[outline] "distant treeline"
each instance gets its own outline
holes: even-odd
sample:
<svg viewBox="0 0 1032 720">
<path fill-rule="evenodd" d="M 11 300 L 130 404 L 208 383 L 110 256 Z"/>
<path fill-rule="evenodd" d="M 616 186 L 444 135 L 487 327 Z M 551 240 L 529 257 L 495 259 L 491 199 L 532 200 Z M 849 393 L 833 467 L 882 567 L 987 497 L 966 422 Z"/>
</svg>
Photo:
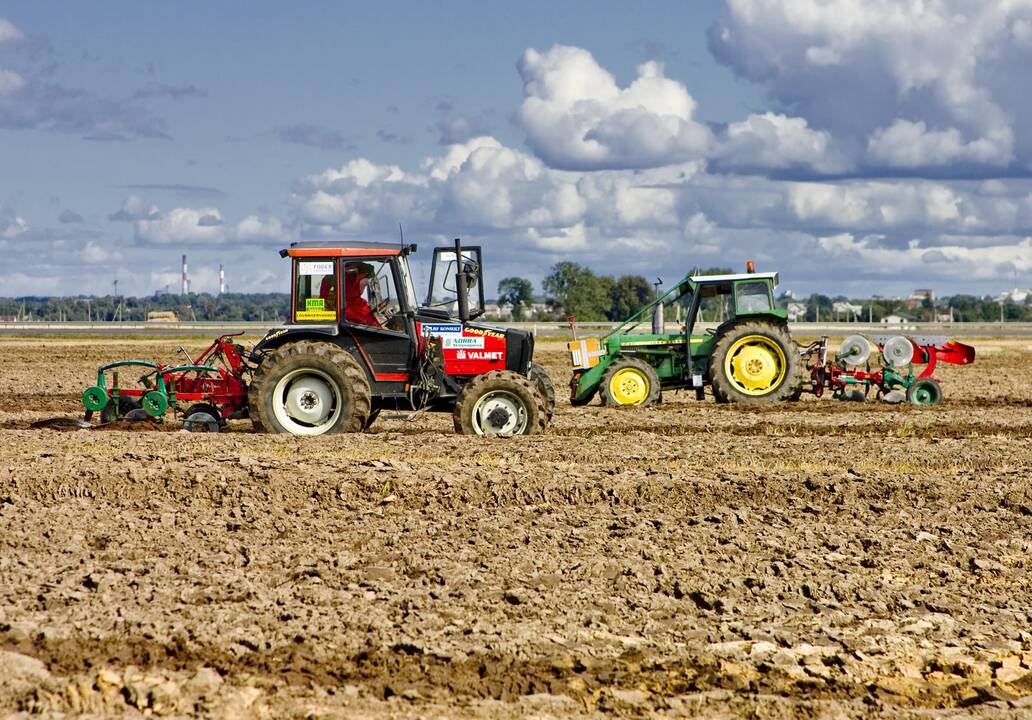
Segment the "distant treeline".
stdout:
<svg viewBox="0 0 1032 720">
<path fill-rule="evenodd" d="M 289 314 L 289 295 L 285 293 L 263 293 L 257 294 L 227 293 L 222 295 L 196 294 L 185 295 L 163 294 L 140 297 L 40 297 L 0 298 L 0 317 L 47 321 L 125 320 L 136 321 L 146 320 L 149 312 L 174 312 L 178 320 L 187 321 L 261 321 L 274 322 L 283 321 Z"/>
<path fill-rule="evenodd" d="M 216 296 L 205 294 L 161 294 L 142 297 L 40 297 L 0 298 L 0 318 L 51 321 L 119 320 L 143 321 L 153 312 L 173 312 L 180 321 L 234 321 L 283 322 L 289 314 L 289 295 L 284 293 L 228 293 Z M 641 275 L 608 276 L 596 274 L 588 268 L 571 262 L 560 262 L 553 266 L 542 283 L 542 293 L 536 293 L 532 281 L 519 277 L 504 278 L 497 287 L 497 302 L 503 306 L 501 313 L 489 313 L 485 319 L 562 320 L 572 315 L 581 321 L 621 321 L 654 298 L 655 287 Z M 928 321 L 953 319 L 957 321 L 1032 321 L 1032 302 L 999 301 L 993 298 L 961 294 L 937 299 L 893 299 L 877 298 L 851 299 L 813 293 L 807 298 L 795 298 L 784 294 L 777 297 L 777 304 L 797 320 L 857 320 L 877 322 L 891 315 L 901 315 L 910 320 Z M 836 311 L 836 304 L 845 302 L 859 307 L 859 313 Z M 729 268 L 709 268 L 698 272 L 705 275 L 730 273 Z M 681 314 L 675 306 L 667 317 L 672 320 Z"/>
<path fill-rule="evenodd" d="M 527 279 L 516 277 L 505 278 L 498 286 L 498 300 L 514 306 L 513 316 L 539 320 L 562 319 L 572 315 L 582 321 L 624 320 L 654 297 L 654 287 L 641 275 L 610 276 L 598 275 L 588 268 L 571 262 L 559 262 L 542 282 L 544 297 L 538 302 L 532 283 Z M 829 296 L 815 293 L 806 298 L 796 298 L 783 293 L 776 298 L 778 306 L 788 311 L 790 318 L 800 321 L 860 320 L 878 322 L 891 315 L 899 315 L 908 320 L 925 321 L 947 320 L 964 321 L 1032 321 L 1032 303 L 1007 300 L 1002 303 L 994 298 L 962 294 L 934 299 L 899 299 L 877 298 L 851 299 L 844 296 Z M 714 267 L 697 271 L 701 275 L 731 274 L 730 268 Z M 848 303 L 858 308 L 857 312 L 835 310 L 838 303 Z M 679 319 L 681 309 L 673 307 L 667 319 Z"/>
</svg>

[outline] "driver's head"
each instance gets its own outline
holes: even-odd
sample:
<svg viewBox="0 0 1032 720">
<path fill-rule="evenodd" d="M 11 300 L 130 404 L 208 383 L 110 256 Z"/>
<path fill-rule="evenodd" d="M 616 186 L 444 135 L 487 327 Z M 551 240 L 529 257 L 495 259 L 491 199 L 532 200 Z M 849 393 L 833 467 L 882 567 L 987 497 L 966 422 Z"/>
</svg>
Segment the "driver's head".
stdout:
<svg viewBox="0 0 1032 720">
<path fill-rule="evenodd" d="M 367 286 L 369 281 L 373 276 L 374 272 L 372 265 L 362 262 L 355 262 L 346 264 L 345 275 L 345 288 L 347 295 L 353 297 L 361 294 Z"/>
</svg>

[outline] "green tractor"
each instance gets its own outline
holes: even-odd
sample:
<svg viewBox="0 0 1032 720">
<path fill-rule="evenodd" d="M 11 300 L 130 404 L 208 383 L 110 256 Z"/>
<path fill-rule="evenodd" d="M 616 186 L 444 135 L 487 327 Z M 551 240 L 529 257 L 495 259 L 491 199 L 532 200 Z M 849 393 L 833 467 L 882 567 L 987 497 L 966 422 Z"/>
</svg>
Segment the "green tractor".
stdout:
<svg viewBox="0 0 1032 720">
<path fill-rule="evenodd" d="M 704 399 L 704 387 L 709 386 L 717 402 L 763 403 L 798 398 L 801 390 L 800 352 L 788 332 L 786 311 L 776 308 L 773 292 L 778 283 L 778 273 L 756 273 L 749 262 L 747 274 L 701 275 L 694 271 L 602 338 L 575 339 L 569 345 L 574 374 L 571 383 L 571 403 L 576 406 L 588 404 L 597 393 L 604 405 L 650 405 L 660 401 L 663 390 L 694 389 L 698 399 Z M 665 333 L 664 306 L 675 306 L 683 324 L 680 333 Z M 651 318 L 651 332 L 635 332 Z"/>
</svg>

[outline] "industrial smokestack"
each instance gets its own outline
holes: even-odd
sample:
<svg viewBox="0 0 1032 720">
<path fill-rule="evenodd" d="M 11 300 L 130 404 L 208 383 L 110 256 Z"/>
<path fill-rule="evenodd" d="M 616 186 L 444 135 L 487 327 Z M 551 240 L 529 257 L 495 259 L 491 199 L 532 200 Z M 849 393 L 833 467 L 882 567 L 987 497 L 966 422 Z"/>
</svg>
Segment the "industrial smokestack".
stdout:
<svg viewBox="0 0 1032 720">
<path fill-rule="evenodd" d="M 182 256 L 182 279 L 181 294 L 186 296 L 189 292 L 189 285 L 188 272 L 187 257 L 184 253 Z"/>
<path fill-rule="evenodd" d="M 225 290 L 225 283 L 224 266 L 220 262 L 219 269 L 219 295 L 224 294 Z"/>
</svg>

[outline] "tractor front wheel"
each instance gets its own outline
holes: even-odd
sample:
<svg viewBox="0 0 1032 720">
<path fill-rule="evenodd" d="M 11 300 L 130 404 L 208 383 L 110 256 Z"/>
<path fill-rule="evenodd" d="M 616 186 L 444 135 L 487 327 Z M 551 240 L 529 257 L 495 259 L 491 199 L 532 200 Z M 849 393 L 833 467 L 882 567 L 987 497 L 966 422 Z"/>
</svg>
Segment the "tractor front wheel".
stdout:
<svg viewBox="0 0 1032 720">
<path fill-rule="evenodd" d="M 531 362 L 528 376 L 534 384 L 544 402 L 546 420 L 546 424 L 551 421 L 554 412 L 556 397 L 554 385 L 546 370 L 539 364 Z"/>
<path fill-rule="evenodd" d="M 366 426 L 371 406 L 371 391 L 366 373 L 353 356 L 341 347 L 327 342 L 296 341 L 278 348 L 263 360 L 255 372 L 248 391 L 249 414 L 257 431 L 311 436 L 329 433 L 360 432 Z"/>
<path fill-rule="evenodd" d="M 789 400 L 797 390 L 799 379 L 799 353 L 786 328 L 780 325 L 764 322 L 741 322 L 733 325 L 718 337 L 710 357 L 709 372 L 714 398 L 737 403 L 756 404 Z"/>
<path fill-rule="evenodd" d="M 545 428 L 547 412 L 544 401 L 532 380 L 527 377 L 511 371 L 493 371 L 474 377 L 469 381 L 458 396 L 453 412 L 454 430 L 465 435 L 498 435 L 507 436 L 539 433 Z"/>
<path fill-rule="evenodd" d="M 603 376 L 600 386 L 600 393 L 603 406 L 649 406 L 661 401 L 661 383 L 653 367 L 641 359 L 624 357 L 613 362 Z"/>
</svg>

